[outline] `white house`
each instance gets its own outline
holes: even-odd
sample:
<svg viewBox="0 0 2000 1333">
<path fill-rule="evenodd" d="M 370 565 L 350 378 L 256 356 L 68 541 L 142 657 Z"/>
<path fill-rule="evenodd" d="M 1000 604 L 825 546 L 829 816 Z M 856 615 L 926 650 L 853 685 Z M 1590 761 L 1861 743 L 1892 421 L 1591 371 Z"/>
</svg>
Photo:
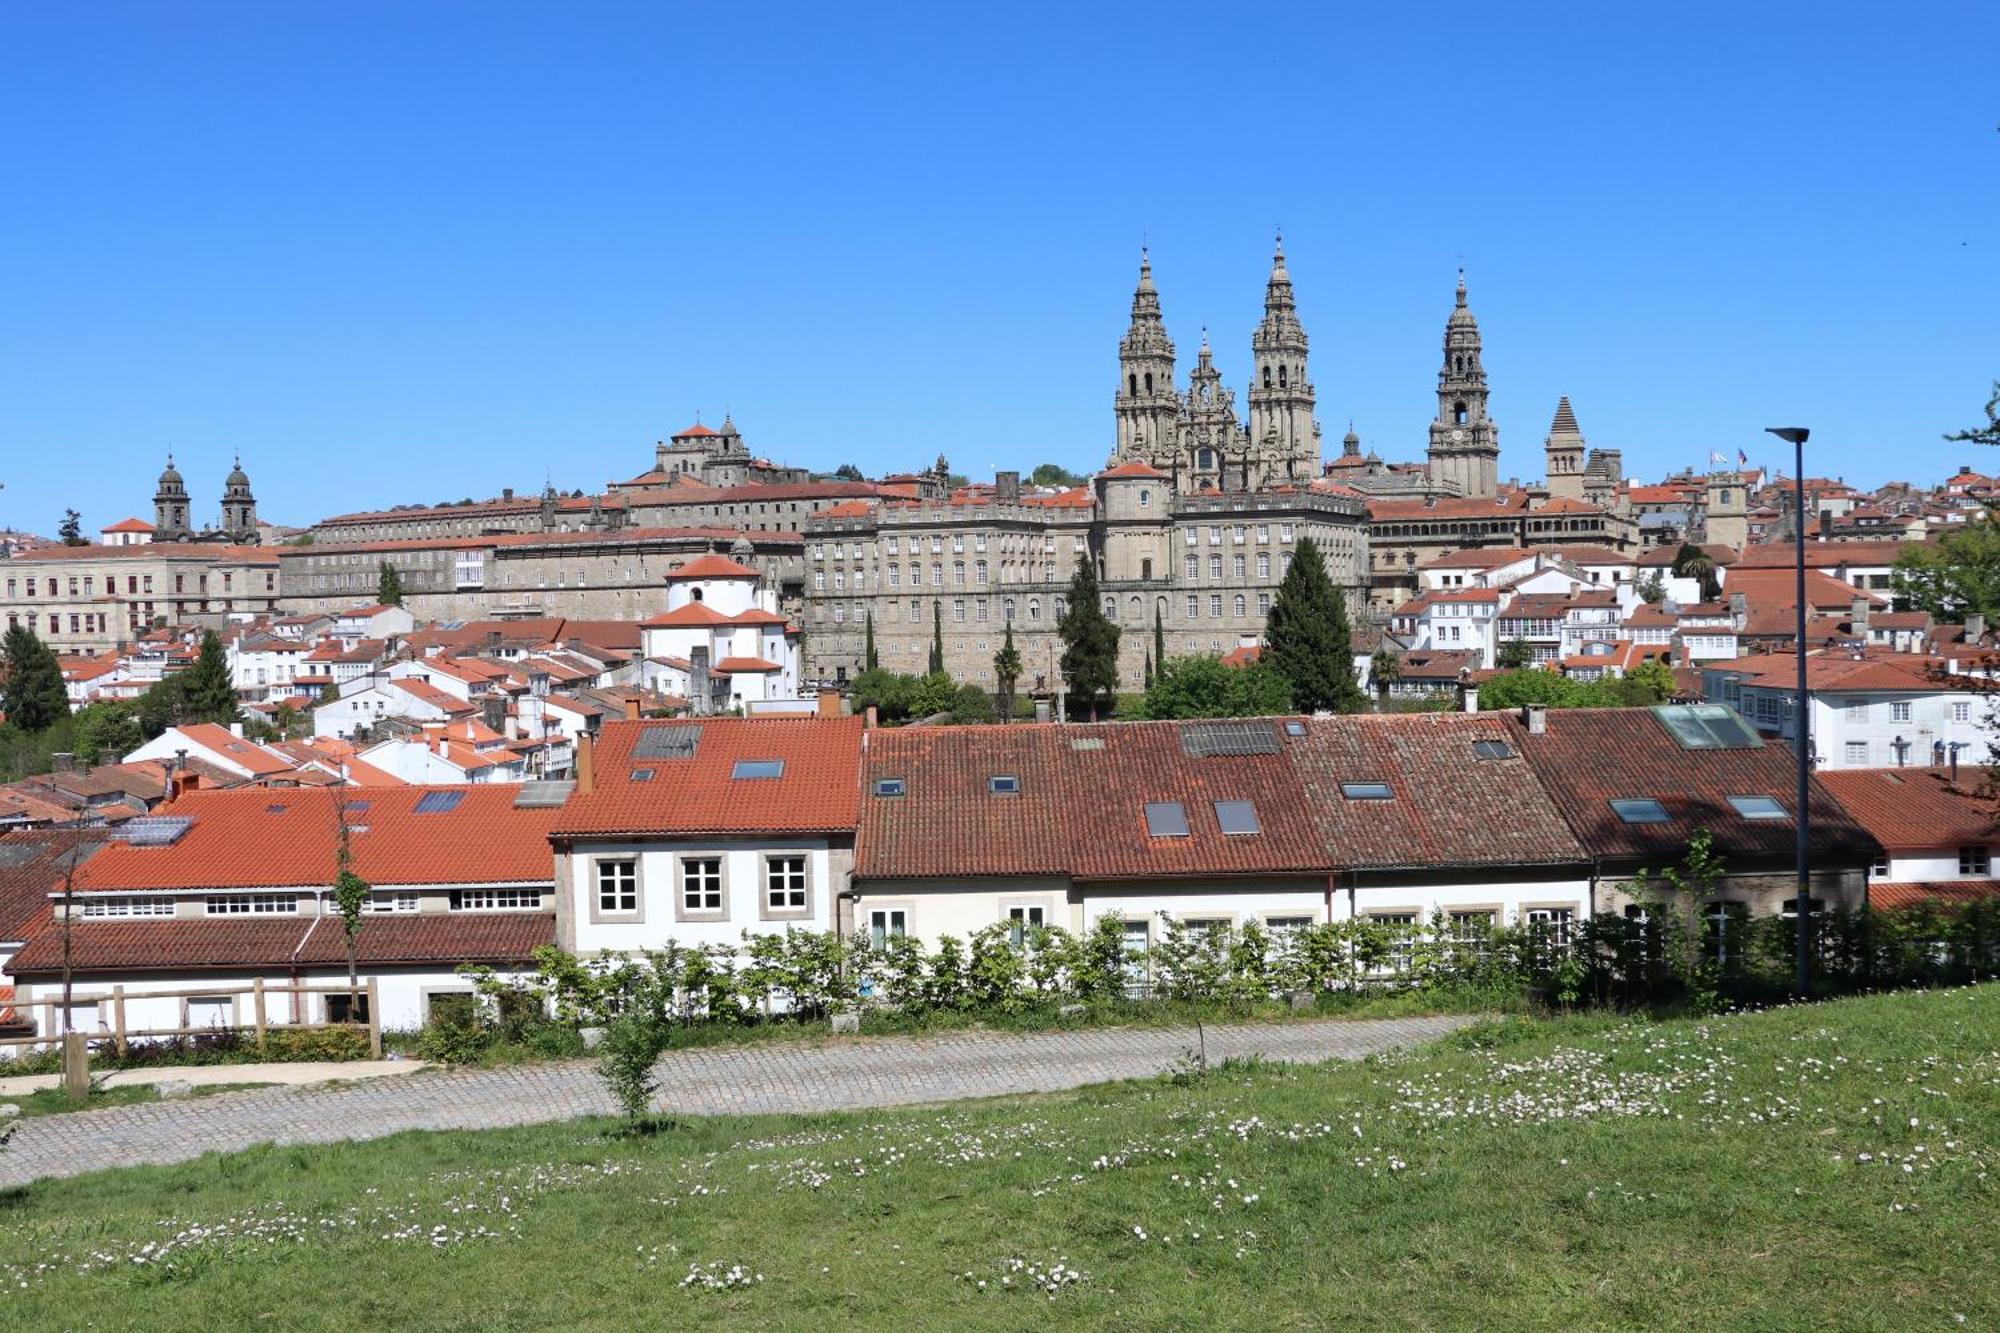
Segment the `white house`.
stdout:
<svg viewBox="0 0 2000 1333">
<path fill-rule="evenodd" d="M 400 678 L 379 680 L 358 688 L 348 688 L 336 699 L 313 709 L 314 735 L 353 738 L 358 731 L 391 717 L 421 724 L 432 724 L 477 716 L 480 708 L 423 680 Z"/>
<path fill-rule="evenodd" d="M 520 783 L 543 774 L 531 771 L 527 757 L 515 744 L 477 719 L 468 717 L 447 723 L 426 725 L 420 737 L 390 738 L 361 750 L 357 758 L 408 783 L 423 784 Z"/>
<path fill-rule="evenodd" d="M 244 737 L 241 724 L 199 723 L 169 727 L 160 734 L 123 757 L 123 762 L 156 761 L 171 762 L 182 754 L 248 781 L 264 780 L 295 770 L 298 765 L 292 758 Z"/>
<path fill-rule="evenodd" d="M 761 703 L 800 699 L 800 656 L 797 632 L 778 610 L 777 590 L 763 585 L 758 571 L 713 553 L 696 559 L 667 576 L 667 609 L 643 623 L 644 686 L 687 697 L 697 714 L 740 708 L 753 711 Z"/>
<path fill-rule="evenodd" d="M 152 544 L 155 534 L 155 526 L 134 516 L 100 528 L 100 544 L 107 546 L 131 546 Z"/>
<path fill-rule="evenodd" d="M 1858 650 L 1828 650 L 1806 654 L 1813 751 L 1818 770 L 1882 767 L 1944 767 L 1983 760 L 2000 731 L 1987 700 L 1978 693 L 1976 680 L 1955 674 L 1948 659 Z M 1794 735 L 1797 657 L 1775 653 L 1704 664 L 1704 696 L 1733 707 L 1762 732 L 1788 740 Z"/>
<path fill-rule="evenodd" d="M 363 640 L 384 640 L 397 639 L 408 635 L 414 627 L 414 619 L 411 613 L 399 606 L 376 604 L 337 612 L 331 631 L 333 636 L 351 645 Z"/>
<path fill-rule="evenodd" d="M 230 635 L 225 644 L 226 658 L 233 685 L 239 697 L 246 702 L 255 703 L 284 698 L 300 692 L 295 683 L 300 676 L 312 674 L 305 664 L 311 648 L 303 643 L 260 631 Z"/>
</svg>

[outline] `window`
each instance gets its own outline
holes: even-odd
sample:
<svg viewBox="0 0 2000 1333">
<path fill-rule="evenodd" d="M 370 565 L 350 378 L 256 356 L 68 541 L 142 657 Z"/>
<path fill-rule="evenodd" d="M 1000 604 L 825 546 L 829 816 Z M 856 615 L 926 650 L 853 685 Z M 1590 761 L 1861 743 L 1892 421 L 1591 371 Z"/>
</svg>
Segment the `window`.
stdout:
<svg viewBox="0 0 2000 1333">
<path fill-rule="evenodd" d="M 1908 702 L 1892 702 L 1890 706 L 1891 710 L 1891 720 L 1897 722 L 1906 722 L 1912 719 L 1912 705 Z"/>
<path fill-rule="evenodd" d="M 721 874 L 721 861 L 719 857 L 690 857 L 681 862 L 683 913 L 719 913 L 723 911 L 723 896 Z"/>
<path fill-rule="evenodd" d="M 1255 835 L 1261 832 L 1253 801 L 1245 800 L 1226 800 L 1213 803 L 1220 831 L 1226 835 Z"/>
<path fill-rule="evenodd" d="M 234 1003 L 232 995 L 189 997 L 186 1002 L 187 1020 L 185 1026 L 191 1029 L 222 1029 L 234 1026 Z"/>
<path fill-rule="evenodd" d="M 1742 935 L 1748 923 L 1748 911 L 1744 904 L 1724 901 L 1713 901 L 1704 908 L 1705 945 L 1709 958 L 1718 963 L 1728 963 L 1736 959 L 1742 948 Z"/>
<path fill-rule="evenodd" d="M 1869 761 L 1869 743 L 1864 740 L 1848 740 L 1843 745 L 1843 762 L 1849 766 L 1867 766 Z"/>
<path fill-rule="evenodd" d="M 1155 837 L 1189 837 L 1189 827 L 1184 806 L 1180 801 L 1169 802 L 1148 802 L 1144 808 L 1145 818 L 1149 835 Z"/>
<path fill-rule="evenodd" d="M 629 914 L 638 912 L 638 864 L 635 858 L 602 859 L 596 862 L 597 911 L 601 914 Z"/>
<path fill-rule="evenodd" d="M 1556 945 L 1567 945 L 1570 941 L 1574 915 L 1573 909 L 1565 907 L 1552 908 L 1530 908 L 1526 913 L 1526 920 L 1532 934 Z"/>
<path fill-rule="evenodd" d="M 869 914 L 869 936 L 871 947 L 879 949 L 885 947 L 889 939 L 906 936 L 908 928 L 908 912 L 904 909 L 872 909 Z"/>
<path fill-rule="evenodd" d="M 1849 702 L 1844 709 L 1844 720 L 1854 722 L 1866 722 L 1868 715 L 1868 705 L 1864 703 L 1857 703 Z"/>
<path fill-rule="evenodd" d="M 1971 704 L 1966 701 L 1954 701 L 1951 705 L 1951 716 L 1953 721 L 1960 722 L 1966 722 L 1970 720 Z"/>
<path fill-rule="evenodd" d="M 1213 618 L 1220 618 L 1223 614 L 1223 599 L 1221 594 L 1216 593 L 1209 596 L 1209 615 Z"/>
<path fill-rule="evenodd" d="M 1671 818 L 1660 801 L 1649 798 L 1614 798 L 1609 801 L 1611 808 L 1621 821 L 1630 824 L 1668 823 Z"/>
<path fill-rule="evenodd" d="M 1788 818 L 1788 813 L 1779 801 L 1769 796 L 1729 796 L 1728 801 L 1740 817 L 1749 820 L 1778 820 Z"/>
<path fill-rule="evenodd" d="M 1472 741 L 1472 748 L 1474 757 L 1481 760 L 1510 759 L 1513 753 L 1510 746 L 1504 740 L 1484 739 Z"/>
<path fill-rule="evenodd" d="M 1879 851 L 1871 864 L 1869 873 L 1872 877 L 1883 878 L 1890 874 L 1890 858 L 1887 850 Z"/>
<path fill-rule="evenodd" d="M 420 895 L 414 891 L 373 891 L 361 909 L 368 913 L 410 913 L 420 910 Z"/>
<path fill-rule="evenodd" d="M 1190 580 L 1198 579 L 1200 572 L 1200 556 L 1196 554 L 1188 554 L 1184 560 L 1185 577 Z"/>
<path fill-rule="evenodd" d="M 1389 784 L 1378 782 L 1346 782 L 1341 784 L 1341 791 L 1344 798 L 1350 800 L 1387 800 L 1392 798 L 1392 790 Z"/>
<path fill-rule="evenodd" d="M 806 913 L 809 909 L 807 882 L 807 857 L 802 852 L 768 856 L 765 861 L 766 908 L 769 913 Z"/>
<path fill-rule="evenodd" d="M 1214 579 L 1219 579 L 1223 577 L 1223 564 L 1221 555 L 1212 555 L 1209 559 L 1209 578 Z"/>
<path fill-rule="evenodd" d="M 173 916 L 175 912 L 174 901 L 168 897 L 112 897 L 80 896 L 79 901 L 79 915 L 84 918 L 121 918 L 159 916 Z"/>
<path fill-rule="evenodd" d="M 1149 974 L 1148 955 L 1150 932 L 1150 921 L 1142 918 L 1123 922 L 1123 965 L 1129 989 L 1143 991 Z"/>
<path fill-rule="evenodd" d="M 1045 908 L 1038 905 L 1008 907 L 1007 915 L 1010 943 L 1017 950 L 1024 947 L 1029 937 L 1030 928 L 1045 926 Z"/>
<path fill-rule="evenodd" d="M 906 787 L 905 779 L 898 777 L 885 777 L 876 779 L 874 787 L 874 794 L 879 797 L 899 797 L 905 794 Z"/>
<path fill-rule="evenodd" d="M 1259 552 L 1257 556 L 1256 568 L 1257 578 L 1266 579 L 1270 576 L 1270 557 L 1268 552 Z"/>
<path fill-rule="evenodd" d="M 1005 774 L 990 775 L 988 782 L 989 792 L 993 794 L 1004 794 L 1008 795 L 1017 794 L 1020 790 L 1020 783 L 1017 775 Z"/>
<path fill-rule="evenodd" d="M 209 896 L 206 901 L 206 910 L 209 915 L 255 914 L 262 915 L 297 913 L 298 897 L 292 895 L 246 894 L 246 895 Z"/>
<path fill-rule="evenodd" d="M 1387 969 L 1399 973 L 1409 971 L 1413 965 L 1415 939 L 1418 923 L 1415 913 L 1382 913 L 1370 915 L 1369 920 L 1384 928 L 1388 938 Z"/>
<path fill-rule="evenodd" d="M 1273 916 L 1265 919 L 1264 926 L 1268 935 L 1274 943 L 1282 943 L 1298 932 L 1308 928 L 1314 924 L 1314 918 L 1305 915 Z"/>
<path fill-rule="evenodd" d="M 531 888 L 482 888 L 451 891 L 450 910 L 458 911 L 537 910 L 541 905 L 541 895 L 539 890 Z"/>
<path fill-rule="evenodd" d="M 1199 598 L 1198 594 L 1189 593 L 1186 599 L 1186 617 L 1192 619 L 1199 618 Z"/>
<path fill-rule="evenodd" d="M 1969 845 L 1959 848 L 1958 858 L 1959 874 L 1984 876 L 1990 874 L 1990 864 L 1989 849 L 1984 846 L 1973 846 Z"/>
<path fill-rule="evenodd" d="M 365 992 L 356 995 L 342 994 L 330 994 L 325 997 L 326 1023 L 366 1023 L 368 1019 L 368 998 Z"/>
<path fill-rule="evenodd" d="M 739 759 L 734 762 L 731 774 L 732 780 L 768 780 L 783 777 L 784 761 L 780 759 L 755 760 L 751 759 Z"/>
</svg>

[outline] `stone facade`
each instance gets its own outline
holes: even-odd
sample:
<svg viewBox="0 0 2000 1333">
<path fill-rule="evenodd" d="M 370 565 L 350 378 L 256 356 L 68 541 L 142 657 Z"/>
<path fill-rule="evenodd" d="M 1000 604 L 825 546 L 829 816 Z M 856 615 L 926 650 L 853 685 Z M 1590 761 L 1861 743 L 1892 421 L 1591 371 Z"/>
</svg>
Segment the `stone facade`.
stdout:
<svg viewBox="0 0 2000 1333">
<path fill-rule="evenodd" d="M 1430 429 L 1429 457 L 1431 481 L 1440 492 L 1471 498 L 1489 497 L 1497 493 L 1498 427 L 1488 414 L 1488 389 L 1481 359 L 1481 338 L 1476 320 L 1469 308 L 1462 270 L 1457 285 L 1455 306 L 1448 319 L 1444 339 L 1444 358 L 1438 381 L 1438 410 Z"/>
<path fill-rule="evenodd" d="M 36 549 L 0 563 L 0 617 L 8 628 L 24 624 L 59 653 L 100 653 L 109 651 L 157 624 L 220 623 L 223 616 L 274 612 L 280 604 L 279 559 L 275 549 L 202 542 L 169 541 L 127 546 L 58 546 Z"/>
</svg>

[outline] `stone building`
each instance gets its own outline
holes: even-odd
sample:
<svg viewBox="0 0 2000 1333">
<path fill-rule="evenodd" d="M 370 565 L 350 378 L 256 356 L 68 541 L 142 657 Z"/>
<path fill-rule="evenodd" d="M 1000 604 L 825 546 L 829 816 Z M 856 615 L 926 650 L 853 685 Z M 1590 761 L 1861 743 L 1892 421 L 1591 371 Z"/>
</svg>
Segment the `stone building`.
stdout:
<svg viewBox="0 0 2000 1333">
<path fill-rule="evenodd" d="M 1240 421 L 1204 337 L 1185 392 L 1178 390 L 1174 345 L 1166 332 L 1149 258 L 1143 255 L 1113 397 L 1114 442 L 1108 466 L 1086 485 L 1052 495 L 1024 495 L 1015 473 L 1000 473 L 992 487 L 964 488 L 940 499 L 859 499 L 827 508 L 806 523 L 807 676 L 830 681 L 850 677 L 862 668 L 867 630 L 872 621 L 879 663 L 890 670 L 921 673 L 927 663 L 935 623 L 941 625 L 946 667 L 957 679 L 994 687 L 992 660 L 1010 624 L 1024 664 L 1021 691 L 1058 684 L 1061 645 L 1055 629 L 1078 558 L 1094 562 L 1106 614 L 1121 627 L 1120 688 L 1140 689 L 1157 622 L 1168 656 L 1225 652 L 1261 636 L 1270 603 L 1302 537 L 1316 540 L 1333 581 L 1359 606 L 1367 565 L 1366 501 L 1357 491 L 1322 477 L 1305 336 L 1281 249 L 1267 281 L 1263 319 L 1253 334 L 1249 422 Z"/>
<path fill-rule="evenodd" d="M 154 502 L 155 516 L 151 540 L 155 542 L 222 542 L 240 545 L 256 545 L 261 539 L 255 499 L 238 455 L 225 480 L 220 521 L 216 526 L 197 529 L 192 522 L 190 500 L 183 477 L 169 453 L 167 463 L 158 480 Z"/>
<path fill-rule="evenodd" d="M 132 545 L 48 546 L 0 562 L 0 616 L 8 628 L 24 624 L 58 652 L 100 654 L 157 625 L 220 624 L 225 616 L 273 613 L 280 603 L 278 550 L 205 541 L 171 540 Z"/>
</svg>

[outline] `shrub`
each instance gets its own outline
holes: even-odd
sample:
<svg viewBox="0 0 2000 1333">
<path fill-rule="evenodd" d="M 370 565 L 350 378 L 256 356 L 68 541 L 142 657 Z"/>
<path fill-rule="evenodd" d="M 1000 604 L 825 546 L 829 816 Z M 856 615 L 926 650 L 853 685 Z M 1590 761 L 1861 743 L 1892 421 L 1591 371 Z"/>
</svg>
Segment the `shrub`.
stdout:
<svg viewBox="0 0 2000 1333">
<path fill-rule="evenodd" d="M 651 1097 L 657 1086 L 656 1064 L 667 1043 L 668 1028 L 649 1015 L 634 1012 L 620 1016 L 608 1026 L 599 1049 L 599 1074 L 628 1120 L 637 1124 L 649 1114 Z"/>
</svg>

